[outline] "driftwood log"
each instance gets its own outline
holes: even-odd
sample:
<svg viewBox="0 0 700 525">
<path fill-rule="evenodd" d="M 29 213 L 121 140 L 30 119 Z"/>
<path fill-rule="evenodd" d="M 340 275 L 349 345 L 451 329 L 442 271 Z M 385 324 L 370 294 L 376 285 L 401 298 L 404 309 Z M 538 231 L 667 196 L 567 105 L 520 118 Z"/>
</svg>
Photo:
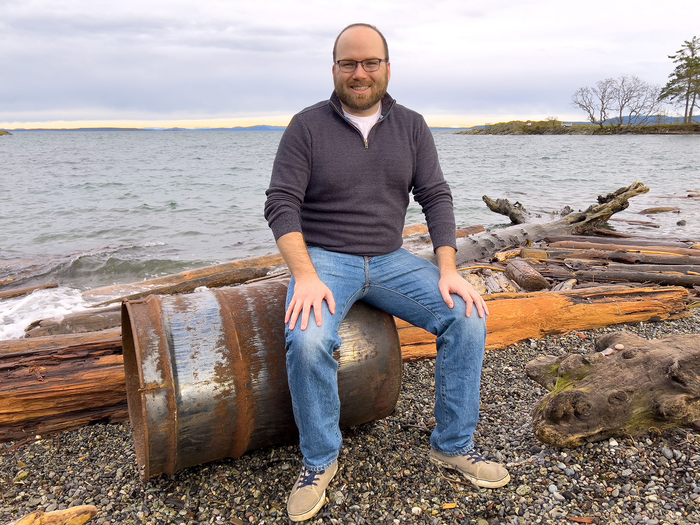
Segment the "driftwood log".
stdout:
<svg viewBox="0 0 700 525">
<path fill-rule="evenodd" d="M 538 339 L 550 334 L 597 328 L 622 323 L 669 319 L 684 311 L 689 292 L 684 288 L 677 287 L 659 288 L 634 288 L 623 286 L 601 286 L 593 288 L 560 292 L 539 292 L 511 294 L 497 294 L 484 296 L 490 312 L 487 324 L 486 349 L 499 349 L 530 338 Z M 434 358 L 437 353 L 433 334 L 397 319 L 397 323 L 404 361 Z"/>
<path fill-rule="evenodd" d="M 613 271 L 622 270 L 637 272 L 671 273 L 669 272 L 682 273 L 689 275 L 700 275 L 700 264 L 691 265 L 687 264 L 622 264 L 609 261 L 603 262 L 593 259 L 582 259 L 568 258 L 563 260 L 564 264 L 574 267 L 577 265 L 582 266 L 601 266 Z M 677 262 L 682 263 L 686 260 L 682 258 Z M 558 261 L 561 265 L 562 261 Z"/>
<path fill-rule="evenodd" d="M 90 309 L 68 314 L 59 318 L 50 318 L 37 321 L 29 325 L 25 331 L 25 338 L 40 337 L 63 334 L 77 334 L 102 331 L 107 329 L 119 327 L 121 324 L 121 304 L 117 304 L 111 307 Z"/>
<path fill-rule="evenodd" d="M 700 250 L 697 256 L 681 256 L 674 254 L 665 255 L 661 254 L 657 254 L 641 253 L 633 251 L 604 251 L 595 249 L 589 250 L 563 249 L 541 249 L 523 248 L 521 251 L 521 258 L 545 261 L 552 260 L 583 259 L 605 261 L 632 265 L 643 264 L 650 264 L 668 266 L 677 265 L 681 263 L 689 265 L 700 265 Z"/>
<path fill-rule="evenodd" d="M 520 259 L 510 261 L 507 266 L 506 271 L 507 275 L 514 281 L 524 290 L 529 292 L 549 289 L 550 285 L 546 279 L 526 261 Z"/>
<path fill-rule="evenodd" d="M 230 270 L 191 279 L 181 282 L 160 286 L 156 286 L 150 289 L 111 299 L 95 306 L 103 306 L 115 303 L 121 304 L 124 301 L 134 300 L 143 298 L 149 295 L 173 295 L 193 292 L 198 288 L 202 287 L 215 288 L 234 285 L 257 279 L 266 276 L 270 268 L 268 267 L 248 267 Z"/>
<path fill-rule="evenodd" d="M 594 230 L 605 223 L 613 214 L 626 209 L 629 205 L 629 198 L 648 192 L 649 188 L 638 181 L 628 187 L 622 188 L 604 198 L 599 198 L 599 204 L 591 206 L 582 212 L 570 213 L 554 221 L 543 223 L 526 223 L 480 233 L 457 240 L 457 265 L 462 266 L 471 261 L 486 259 L 490 258 L 493 254 L 507 247 L 526 245 L 530 242 L 536 242 L 552 236 L 571 235 L 578 235 Z M 435 257 L 432 248 L 425 248 L 414 253 L 428 260 L 435 262 Z"/>
<path fill-rule="evenodd" d="M 660 246 L 669 247 L 688 248 L 692 247 L 692 243 L 686 242 L 675 239 L 660 239 L 658 238 L 650 239 L 627 235 L 627 238 L 610 238 L 605 236 L 593 237 L 586 235 L 567 235 L 563 236 L 553 235 L 547 236 L 547 242 L 554 243 L 562 241 L 567 242 L 592 242 L 599 244 L 616 245 L 620 247 L 631 247 L 633 248 L 641 246 Z M 612 232 L 607 230 L 604 233 L 609 236 Z"/>
<path fill-rule="evenodd" d="M 530 221 L 530 215 L 529 213 L 520 202 L 510 203 L 509 199 L 493 199 L 485 195 L 481 198 L 490 210 L 496 213 L 503 215 L 508 216 L 513 224 L 522 224 Z"/>
<path fill-rule="evenodd" d="M 92 423 L 102 422 L 109 423 L 128 420 L 120 328 L 107 331 L 76 335 L 67 335 L 6 341 L 0 341 L 0 441 L 23 439 L 31 436 L 76 429 Z"/>
<path fill-rule="evenodd" d="M 83 525 L 97 515 L 98 509 L 92 505 L 81 505 L 62 510 L 58 510 L 46 513 L 42 511 L 35 511 L 19 520 L 12 523 L 11 525 Z"/>
<path fill-rule="evenodd" d="M 588 281 L 604 283 L 627 283 L 631 282 L 646 283 L 653 283 L 661 285 L 680 286 L 691 287 L 696 286 L 700 286 L 700 275 L 687 275 L 677 272 L 673 273 L 665 272 L 656 273 L 651 271 L 635 271 L 632 265 L 632 269 L 616 268 L 610 268 L 595 270 L 581 269 L 583 270 L 570 270 L 563 268 L 544 268 L 540 269 L 540 274 L 563 280 L 574 278 L 583 281 Z"/>
<path fill-rule="evenodd" d="M 540 441 L 561 447 L 574 447 L 615 436 L 641 436 L 653 430 L 659 431 L 690 425 L 700 420 L 700 335 L 675 335 L 656 340 L 646 340 L 624 330 L 597 338 L 595 345 L 596 353 L 541 357 L 528 363 L 526 370 L 529 377 L 552 391 L 535 404 L 532 412 L 534 434 Z"/>
<path fill-rule="evenodd" d="M 14 289 L 7 291 L 0 291 L 0 299 L 12 298 L 17 297 L 24 295 L 27 295 L 37 290 L 45 289 L 49 289 L 58 287 L 58 283 L 50 283 L 42 285 Z"/>
<path fill-rule="evenodd" d="M 549 247 L 553 249 L 559 248 L 580 249 L 596 249 L 606 251 L 637 251 L 640 253 L 669 255 L 669 254 L 693 256 L 698 256 L 698 250 L 694 248 L 669 246 L 660 244 L 652 245 L 634 245 L 606 244 L 600 243 L 593 240 L 588 240 L 587 242 L 577 241 L 561 241 L 549 243 Z"/>
<path fill-rule="evenodd" d="M 91 423 L 124 421 L 128 418 L 120 329 L 93 333 L 40 337 L 0 342 L 0 442 L 79 428 Z M 486 297 L 491 313 L 488 324 L 487 348 L 491 349 L 502 348 L 527 338 L 539 338 L 546 334 L 576 329 L 582 330 L 617 323 L 667 319 L 683 312 L 689 292 L 683 288 L 648 289 L 614 286 L 563 293 L 539 292 L 524 294 L 500 294 Z M 432 358 L 436 355 L 435 335 L 397 320 L 403 361 Z"/>
<path fill-rule="evenodd" d="M 114 285 L 88 290 L 83 293 L 83 299 L 97 303 L 112 302 L 121 298 L 132 300 L 154 293 L 184 293 L 200 286 L 221 286 L 225 284 L 216 284 L 217 281 L 222 282 L 227 279 L 226 284 L 232 284 L 259 277 L 275 266 L 283 265 L 284 261 L 279 253 L 270 255 L 234 261 L 227 263 L 194 269 L 176 274 L 134 283 Z M 196 283 L 193 289 L 191 283 Z"/>
</svg>

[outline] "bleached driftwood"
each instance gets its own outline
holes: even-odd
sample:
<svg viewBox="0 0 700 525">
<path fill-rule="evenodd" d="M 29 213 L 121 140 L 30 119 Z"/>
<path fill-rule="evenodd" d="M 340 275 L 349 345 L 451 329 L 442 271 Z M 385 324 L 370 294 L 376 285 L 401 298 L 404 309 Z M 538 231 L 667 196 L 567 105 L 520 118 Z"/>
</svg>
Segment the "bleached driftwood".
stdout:
<svg viewBox="0 0 700 525">
<path fill-rule="evenodd" d="M 603 224 L 614 214 L 627 208 L 632 197 L 648 192 L 649 188 L 638 181 L 627 187 L 621 188 L 605 197 L 599 197 L 599 204 L 592 205 L 582 212 L 570 213 L 554 221 L 543 223 L 530 222 L 516 225 L 501 229 L 492 230 L 462 238 L 457 240 L 457 264 L 460 266 L 472 261 L 490 258 L 496 252 L 510 246 L 523 246 L 531 242 L 540 241 L 550 236 L 563 235 L 577 235 L 594 230 Z M 435 262 L 435 257 L 432 248 L 417 250 L 416 254 L 428 260 Z"/>
</svg>

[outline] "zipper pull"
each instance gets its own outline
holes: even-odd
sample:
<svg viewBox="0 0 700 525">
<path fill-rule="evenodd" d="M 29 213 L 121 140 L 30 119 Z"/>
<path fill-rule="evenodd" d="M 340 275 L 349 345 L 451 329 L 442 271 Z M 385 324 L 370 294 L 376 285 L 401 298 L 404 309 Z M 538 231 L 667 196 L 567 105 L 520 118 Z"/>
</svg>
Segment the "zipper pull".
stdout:
<svg viewBox="0 0 700 525">
<path fill-rule="evenodd" d="M 364 138 L 365 148 L 368 149 L 368 141 L 369 140 L 365 139 Z"/>
</svg>

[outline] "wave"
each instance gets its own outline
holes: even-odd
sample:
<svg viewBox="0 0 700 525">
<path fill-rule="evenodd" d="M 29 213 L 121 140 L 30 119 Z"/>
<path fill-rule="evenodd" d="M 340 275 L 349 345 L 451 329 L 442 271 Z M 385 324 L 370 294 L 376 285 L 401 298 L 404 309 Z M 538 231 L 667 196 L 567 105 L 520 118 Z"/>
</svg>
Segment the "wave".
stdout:
<svg viewBox="0 0 700 525">
<path fill-rule="evenodd" d="M 6 299 L 0 302 L 0 340 L 24 338 L 26 328 L 34 322 L 44 319 L 56 318 L 60 320 L 68 314 L 84 310 L 88 307 L 88 303 L 83 300 L 80 290 L 67 287 L 61 287 L 47 290 L 38 290 L 28 295 L 16 298 Z"/>
<path fill-rule="evenodd" d="M 180 272 L 189 269 L 209 265 L 212 261 L 200 260 L 181 260 L 174 258 L 153 257 L 153 250 L 168 251 L 165 242 L 146 242 L 141 246 L 125 246 L 111 247 L 60 255 L 40 255 L 28 260 L 18 260 L 0 263 L 0 289 L 10 289 L 56 283 L 62 286 L 83 290 L 114 284 L 129 283 Z"/>
</svg>

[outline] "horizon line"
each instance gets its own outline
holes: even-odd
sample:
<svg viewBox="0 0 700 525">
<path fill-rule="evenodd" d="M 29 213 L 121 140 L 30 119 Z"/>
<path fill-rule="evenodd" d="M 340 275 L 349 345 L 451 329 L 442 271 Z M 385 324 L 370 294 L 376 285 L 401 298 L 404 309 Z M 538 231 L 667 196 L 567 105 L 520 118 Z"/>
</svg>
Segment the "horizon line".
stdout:
<svg viewBox="0 0 700 525">
<path fill-rule="evenodd" d="M 96 119 L 13 121 L 0 121 L 0 129 L 9 131 L 16 130 L 85 129 L 104 128 L 127 129 L 172 129 L 176 128 L 187 129 L 219 129 L 242 128 L 259 126 L 282 127 L 287 127 L 292 118 L 293 114 L 245 117 L 189 119 Z M 426 113 L 422 115 L 431 128 L 469 128 L 490 123 L 520 120 L 530 120 L 534 121 L 545 120 L 546 115 L 529 115 L 527 119 L 520 115 L 510 114 L 492 115 L 488 116 L 482 115 L 432 114 Z M 581 120 L 581 117 L 572 118 L 567 114 L 559 119 L 564 121 Z"/>
<path fill-rule="evenodd" d="M 280 125 L 258 124 L 246 126 L 210 127 L 192 127 L 174 126 L 170 127 L 150 126 L 142 127 L 104 126 L 68 127 L 57 128 L 59 127 L 34 127 L 0 128 L 1 130 L 12 131 L 75 131 L 106 130 L 141 131 L 168 131 L 181 130 L 190 131 L 225 130 L 242 130 L 254 128 L 286 128 L 287 126 Z"/>
<path fill-rule="evenodd" d="M 0 128 L 0 131 L 16 132 L 35 131 L 201 131 L 234 130 L 253 130 L 256 128 L 265 128 L 286 129 L 288 126 L 262 124 L 257 125 L 225 127 L 200 127 L 192 128 L 176 126 L 174 127 L 122 127 L 110 126 L 88 127 L 79 127 L 75 128 L 71 127 L 57 128 L 38 127 L 34 128 Z M 462 126 L 458 125 L 442 126 L 429 126 L 430 129 L 471 129 L 485 126 L 485 123 L 473 126 Z"/>
</svg>

